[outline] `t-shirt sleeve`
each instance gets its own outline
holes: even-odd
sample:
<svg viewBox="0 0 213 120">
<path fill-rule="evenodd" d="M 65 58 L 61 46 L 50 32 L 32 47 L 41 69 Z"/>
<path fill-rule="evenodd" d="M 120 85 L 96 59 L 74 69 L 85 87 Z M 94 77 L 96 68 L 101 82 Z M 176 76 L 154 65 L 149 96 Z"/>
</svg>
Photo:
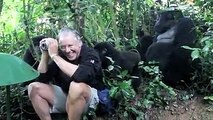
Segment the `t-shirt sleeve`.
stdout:
<svg viewBox="0 0 213 120">
<path fill-rule="evenodd" d="M 88 51 L 87 55 L 84 56 L 79 64 L 79 66 L 77 70 L 75 72 L 72 77 L 73 81 L 77 82 L 81 82 L 88 83 L 90 81 L 95 79 L 96 75 L 100 71 L 101 67 L 101 63 L 98 55 L 96 51 L 95 50 L 92 50 Z"/>
</svg>

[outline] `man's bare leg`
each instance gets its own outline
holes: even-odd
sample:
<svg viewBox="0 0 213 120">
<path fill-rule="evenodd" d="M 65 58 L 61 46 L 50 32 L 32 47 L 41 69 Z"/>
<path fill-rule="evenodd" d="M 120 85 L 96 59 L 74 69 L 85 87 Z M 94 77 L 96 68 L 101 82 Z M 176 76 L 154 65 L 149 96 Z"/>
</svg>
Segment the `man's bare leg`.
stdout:
<svg viewBox="0 0 213 120">
<path fill-rule="evenodd" d="M 87 103 L 89 100 L 91 93 L 90 88 L 87 84 L 83 83 L 81 83 L 71 82 L 68 95 L 67 100 L 66 107 L 69 119 L 70 120 L 79 120 L 81 119 L 81 115 L 82 115 L 86 107 Z"/>
<path fill-rule="evenodd" d="M 31 83 L 28 87 L 28 95 L 37 114 L 41 120 L 51 120 L 50 111 L 49 113 L 50 105 L 51 104 L 53 104 L 54 100 L 54 90 L 52 86 L 47 84 L 36 82 Z"/>
</svg>

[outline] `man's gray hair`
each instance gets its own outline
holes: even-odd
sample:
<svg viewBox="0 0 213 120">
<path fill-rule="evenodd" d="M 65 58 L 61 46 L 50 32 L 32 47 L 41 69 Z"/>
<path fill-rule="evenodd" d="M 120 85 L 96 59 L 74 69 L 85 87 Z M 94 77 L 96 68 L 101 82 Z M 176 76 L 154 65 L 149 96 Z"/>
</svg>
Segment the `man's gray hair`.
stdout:
<svg viewBox="0 0 213 120">
<path fill-rule="evenodd" d="M 76 40 L 82 41 L 81 38 L 81 37 L 78 31 L 76 30 L 71 29 L 66 27 L 63 28 L 59 31 L 58 38 L 60 38 L 60 36 L 64 35 L 62 36 L 66 35 L 65 36 L 71 33 L 72 34 L 74 35 Z"/>
</svg>

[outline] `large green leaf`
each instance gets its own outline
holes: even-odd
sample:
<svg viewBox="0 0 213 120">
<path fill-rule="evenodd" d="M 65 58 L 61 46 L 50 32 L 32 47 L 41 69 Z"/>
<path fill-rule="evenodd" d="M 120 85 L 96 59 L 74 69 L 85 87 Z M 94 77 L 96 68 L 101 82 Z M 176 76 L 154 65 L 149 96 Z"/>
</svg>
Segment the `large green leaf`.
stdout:
<svg viewBox="0 0 213 120">
<path fill-rule="evenodd" d="M 13 55 L 8 54 L 4 53 L 0 53 L 0 86 L 9 85 L 23 82 L 28 81 L 34 79 L 39 76 L 39 73 L 29 65 L 26 63 L 21 59 Z"/>
</svg>

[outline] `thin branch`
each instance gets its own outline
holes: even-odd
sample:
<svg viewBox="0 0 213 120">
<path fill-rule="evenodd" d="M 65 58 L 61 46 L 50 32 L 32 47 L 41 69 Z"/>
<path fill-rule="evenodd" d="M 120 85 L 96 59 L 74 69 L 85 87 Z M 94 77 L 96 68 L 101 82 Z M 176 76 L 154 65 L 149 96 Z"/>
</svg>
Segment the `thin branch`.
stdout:
<svg viewBox="0 0 213 120">
<path fill-rule="evenodd" d="M 3 8 L 3 0 L 0 0 L 0 16 Z"/>
</svg>

